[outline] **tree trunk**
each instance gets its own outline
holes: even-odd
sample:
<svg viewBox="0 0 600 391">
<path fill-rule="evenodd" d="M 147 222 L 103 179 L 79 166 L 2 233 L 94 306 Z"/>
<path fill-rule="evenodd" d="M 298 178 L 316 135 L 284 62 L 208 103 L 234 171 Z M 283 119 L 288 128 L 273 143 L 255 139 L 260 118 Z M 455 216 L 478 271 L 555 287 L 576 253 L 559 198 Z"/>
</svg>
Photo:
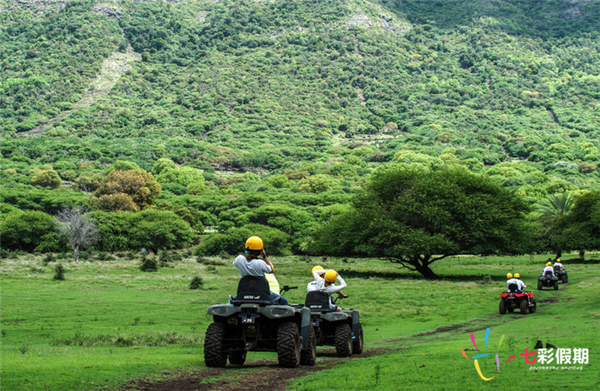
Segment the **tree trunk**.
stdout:
<svg viewBox="0 0 600 391">
<path fill-rule="evenodd" d="M 585 258 L 585 252 L 584 250 L 580 250 L 579 253 L 579 258 L 582 262 Z"/>
<path fill-rule="evenodd" d="M 74 253 L 74 261 L 75 263 L 79 263 L 79 246 L 75 246 L 73 249 Z"/>
<path fill-rule="evenodd" d="M 413 264 L 419 273 L 420 273 L 427 279 L 437 279 L 439 278 L 433 271 L 429 266 L 428 258 L 424 260 L 420 259 L 415 259 L 417 260 L 413 260 Z"/>
<path fill-rule="evenodd" d="M 557 250 L 555 260 L 560 259 L 561 255 L 562 257 L 562 252 L 561 250 Z"/>
</svg>

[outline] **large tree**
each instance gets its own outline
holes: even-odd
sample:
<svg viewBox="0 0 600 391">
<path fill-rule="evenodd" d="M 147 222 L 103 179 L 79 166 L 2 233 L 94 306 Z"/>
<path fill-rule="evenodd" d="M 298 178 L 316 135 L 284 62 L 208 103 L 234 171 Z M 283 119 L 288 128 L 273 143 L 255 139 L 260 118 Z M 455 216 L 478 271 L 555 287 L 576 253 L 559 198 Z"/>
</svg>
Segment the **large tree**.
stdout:
<svg viewBox="0 0 600 391">
<path fill-rule="evenodd" d="M 455 165 L 436 170 L 405 165 L 398 165 L 379 170 L 353 201 L 353 208 L 348 212 L 334 218 L 316 231 L 310 252 L 337 255 L 374 256 L 396 262 L 411 270 L 417 271 L 427 278 L 437 278 L 430 266 L 436 261 L 450 256 L 464 254 L 522 253 L 527 251 L 532 244 L 532 235 L 525 217 L 529 209 L 526 203 L 514 193 L 502 188 L 487 177 L 475 174 Z"/>
<path fill-rule="evenodd" d="M 600 250 L 600 191 L 586 192 L 576 197 L 570 213 L 559 219 L 554 230 L 554 234 L 551 241 L 551 246 L 565 250 L 576 250 L 580 252 L 580 258 L 583 258 L 584 251 Z"/>
</svg>

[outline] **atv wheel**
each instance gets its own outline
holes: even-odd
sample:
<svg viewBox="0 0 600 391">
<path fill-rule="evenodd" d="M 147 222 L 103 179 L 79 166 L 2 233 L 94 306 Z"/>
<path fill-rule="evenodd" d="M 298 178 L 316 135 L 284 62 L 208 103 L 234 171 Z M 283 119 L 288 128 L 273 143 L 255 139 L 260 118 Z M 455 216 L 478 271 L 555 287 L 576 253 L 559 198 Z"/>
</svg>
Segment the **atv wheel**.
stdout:
<svg viewBox="0 0 600 391">
<path fill-rule="evenodd" d="M 353 354 L 361 354 L 363 351 L 364 341 L 362 324 L 361 326 L 360 324 L 358 333 L 354 337 L 352 344 L 352 350 Z"/>
<path fill-rule="evenodd" d="M 243 365 L 246 359 L 246 353 L 245 351 L 243 352 L 238 352 L 230 353 L 228 357 L 229 359 L 229 363 L 233 365 Z"/>
<path fill-rule="evenodd" d="M 500 300 L 499 305 L 499 313 L 502 315 L 506 313 L 506 305 L 504 300 Z"/>
<path fill-rule="evenodd" d="M 554 281 L 554 290 L 558 290 L 559 289 L 558 285 L 558 281 Z"/>
<path fill-rule="evenodd" d="M 564 275 L 562 277 L 562 282 L 563 284 L 567 282 L 567 277 L 568 276 Z"/>
<path fill-rule="evenodd" d="M 286 322 L 279 326 L 277 337 L 277 349 L 279 365 L 282 367 L 295 368 L 300 364 L 301 349 L 300 344 L 300 336 L 297 324 L 292 322 Z"/>
<path fill-rule="evenodd" d="M 314 366 L 316 363 L 316 337 L 315 333 L 314 328 L 310 327 L 309 334 L 309 346 L 307 350 L 302 350 L 300 354 L 300 364 L 307 366 Z"/>
<path fill-rule="evenodd" d="M 526 299 L 520 301 L 520 311 L 522 315 L 526 315 L 528 312 L 528 303 Z"/>
<path fill-rule="evenodd" d="M 537 305 L 535 300 L 533 299 L 529 299 L 531 300 L 531 304 L 533 304 L 534 305 L 529 307 L 529 312 L 531 313 L 535 313 L 537 309 Z"/>
<path fill-rule="evenodd" d="M 205 337 L 204 350 L 204 359 L 207 367 L 226 367 L 227 355 L 223 353 L 223 344 L 225 333 L 225 325 L 220 323 L 211 323 L 208 327 Z"/>
<path fill-rule="evenodd" d="M 543 285 L 541 280 L 538 280 L 537 288 L 538 290 L 542 290 Z"/>
<path fill-rule="evenodd" d="M 350 326 L 345 323 L 337 326 L 335 334 L 335 342 L 336 352 L 338 357 L 348 357 L 352 355 L 352 345 L 353 347 L 352 338 L 352 334 Z"/>
</svg>

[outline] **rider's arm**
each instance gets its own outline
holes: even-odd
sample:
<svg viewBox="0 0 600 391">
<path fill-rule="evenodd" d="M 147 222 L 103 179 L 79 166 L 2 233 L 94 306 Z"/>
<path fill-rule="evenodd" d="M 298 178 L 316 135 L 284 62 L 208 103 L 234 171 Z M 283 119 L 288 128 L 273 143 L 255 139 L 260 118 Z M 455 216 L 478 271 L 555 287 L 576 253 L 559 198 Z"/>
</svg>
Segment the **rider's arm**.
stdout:
<svg viewBox="0 0 600 391">
<path fill-rule="evenodd" d="M 314 279 L 318 281 L 318 280 L 324 278 L 321 275 L 326 273 L 327 270 L 315 270 L 313 273 L 313 275 Z"/>
<path fill-rule="evenodd" d="M 340 286 L 330 285 L 326 288 L 326 292 L 330 294 L 332 294 L 340 291 L 347 287 L 347 285 L 341 276 L 338 273 L 337 280 L 339 283 L 340 281 Z"/>
<path fill-rule="evenodd" d="M 268 271 L 274 273 L 274 267 L 272 263 L 267 259 L 266 253 L 264 249 L 264 247 L 261 251 L 262 259 L 270 268 L 272 270 Z"/>
</svg>

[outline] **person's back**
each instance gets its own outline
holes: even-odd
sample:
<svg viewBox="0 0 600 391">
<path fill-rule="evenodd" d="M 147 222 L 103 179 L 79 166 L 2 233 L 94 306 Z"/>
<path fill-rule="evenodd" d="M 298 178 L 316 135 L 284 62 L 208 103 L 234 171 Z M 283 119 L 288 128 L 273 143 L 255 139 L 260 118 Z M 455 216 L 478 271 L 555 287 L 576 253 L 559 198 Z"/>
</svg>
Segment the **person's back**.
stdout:
<svg viewBox="0 0 600 391">
<path fill-rule="evenodd" d="M 561 260 L 557 260 L 554 265 L 554 269 L 557 269 L 562 271 L 563 269 L 564 271 L 564 267 L 563 264 L 559 261 Z"/>
<path fill-rule="evenodd" d="M 550 275 L 553 277 L 555 276 L 554 269 L 551 265 L 552 264 L 547 264 L 543 270 L 542 273 L 543 276 L 547 276 Z"/>
<path fill-rule="evenodd" d="M 338 293 L 344 297 L 347 297 L 340 292 L 347 287 L 347 285 L 341 276 L 334 270 L 317 270 L 312 273 L 316 281 L 316 290 L 318 291 L 327 293 L 330 297 L 330 307 L 338 311 L 342 309 L 334 305 L 331 294 Z M 333 285 L 337 280 L 341 285 Z"/>
<path fill-rule="evenodd" d="M 263 259 L 249 257 L 246 255 L 238 255 L 233 262 L 233 265 L 237 268 L 240 273 L 240 277 L 249 276 L 263 277 L 266 273 L 271 273 L 273 269 L 262 260 Z"/>
<path fill-rule="evenodd" d="M 511 278 L 507 280 L 507 288 L 509 292 L 516 292 L 518 289 L 519 291 L 519 280 L 518 280 L 514 278 Z M 511 286 L 512 284 L 512 288 Z"/>
<path fill-rule="evenodd" d="M 273 264 L 267 259 L 262 239 L 256 236 L 252 236 L 246 241 L 245 250 L 245 254 L 237 256 L 232 264 L 238 269 L 242 278 L 246 276 L 265 277 L 269 274 L 274 272 Z M 271 297 L 273 301 L 283 305 L 288 305 L 287 300 L 274 291 L 275 285 L 271 289 Z M 274 276 L 269 283 L 277 285 L 276 289 L 278 290 L 279 285 Z M 262 260 L 259 256 L 263 256 Z"/>
<path fill-rule="evenodd" d="M 520 275 L 519 273 L 515 273 L 514 276 L 514 280 L 516 281 L 518 288 L 519 291 L 525 291 L 526 285 L 520 279 Z"/>
</svg>

